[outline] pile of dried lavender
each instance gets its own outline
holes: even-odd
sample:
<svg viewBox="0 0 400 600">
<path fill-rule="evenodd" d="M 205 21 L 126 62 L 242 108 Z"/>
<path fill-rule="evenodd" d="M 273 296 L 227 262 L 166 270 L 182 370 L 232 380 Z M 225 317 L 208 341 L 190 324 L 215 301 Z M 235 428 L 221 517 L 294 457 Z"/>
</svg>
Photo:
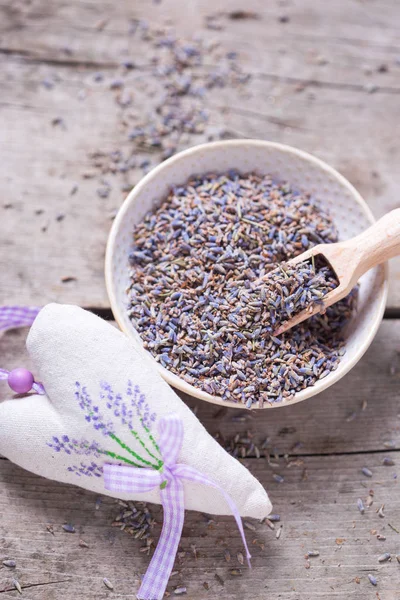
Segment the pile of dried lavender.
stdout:
<svg viewBox="0 0 400 600">
<path fill-rule="evenodd" d="M 241 303 L 251 306 L 258 306 L 262 307 L 261 319 L 257 320 L 255 325 L 253 318 L 254 313 L 250 310 L 247 317 L 246 329 L 252 329 L 257 328 L 262 324 L 266 331 L 272 332 L 292 317 L 304 309 L 312 309 L 316 303 L 323 306 L 323 298 L 339 284 L 335 274 L 327 263 L 326 264 L 320 255 L 314 258 L 294 265 L 285 262 L 266 275 L 260 282 L 251 283 L 250 287 L 244 292 L 240 299 Z"/>
<path fill-rule="evenodd" d="M 117 527 L 133 536 L 135 539 L 146 540 L 146 545 L 141 548 L 141 552 L 145 552 L 149 554 L 154 543 L 151 533 L 152 528 L 154 527 L 155 521 L 145 502 L 125 502 L 119 499 L 117 502 L 120 508 L 119 512 L 114 519 L 112 526 Z"/>
<path fill-rule="evenodd" d="M 251 78 L 251 74 L 244 70 L 237 52 L 224 47 L 219 40 L 203 39 L 199 36 L 185 38 L 177 35 L 171 28 L 151 26 L 144 20 L 133 20 L 128 34 L 140 43 L 142 60 L 124 60 L 110 78 L 101 73 L 96 73 L 96 86 L 102 86 L 114 95 L 119 115 L 121 131 L 125 131 L 126 143 L 110 152 L 96 149 L 90 156 L 92 164 L 101 176 L 98 194 L 103 199 L 109 195 L 112 187 L 110 176 L 119 176 L 125 180 L 121 187 L 125 193 L 152 167 L 179 151 L 193 144 L 219 139 L 235 138 L 242 136 L 240 132 L 224 127 L 224 115 L 213 107 L 213 92 L 225 88 L 229 90 L 229 96 L 242 94 Z M 84 176 L 91 177 L 97 173 L 88 171 Z"/>
<path fill-rule="evenodd" d="M 277 263 L 288 260 L 314 245 L 337 241 L 337 233 L 330 218 L 313 198 L 293 190 L 290 185 L 251 173 L 243 175 L 233 171 L 222 175 L 211 174 L 193 178 L 184 185 L 175 187 L 154 213 L 148 215 L 133 233 L 133 248 L 130 255 L 132 283 L 129 290 L 130 304 L 129 315 L 141 335 L 145 346 L 161 364 L 187 381 L 209 393 L 250 407 L 252 403 L 279 402 L 289 399 L 298 391 L 312 385 L 336 368 L 344 350 L 341 330 L 351 315 L 355 302 L 355 292 L 344 300 L 278 338 L 270 334 L 271 324 L 263 318 L 265 308 L 263 299 L 252 293 L 252 287 L 257 288 L 259 280 L 275 268 Z"/>
</svg>

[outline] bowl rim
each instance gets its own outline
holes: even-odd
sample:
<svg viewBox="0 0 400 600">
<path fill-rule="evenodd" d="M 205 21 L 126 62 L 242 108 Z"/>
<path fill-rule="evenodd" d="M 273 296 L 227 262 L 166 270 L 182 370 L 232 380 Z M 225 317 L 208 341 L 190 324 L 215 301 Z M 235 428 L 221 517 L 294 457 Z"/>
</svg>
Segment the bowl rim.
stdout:
<svg viewBox="0 0 400 600">
<path fill-rule="evenodd" d="M 376 220 L 368 205 L 361 195 L 349 181 L 335 169 L 314 155 L 292 146 L 271 141 L 254 139 L 234 139 L 198 144 L 178 153 L 157 165 L 139 181 L 129 193 L 119 209 L 111 227 L 107 241 L 105 259 L 105 282 L 112 312 L 119 327 L 128 337 L 132 339 L 132 332 L 125 325 L 121 316 L 123 308 L 117 300 L 114 288 L 113 270 L 112 266 L 115 244 L 120 227 L 133 201 L 152 180 L 159 177 L 162 172 L 181 160 L 204 150 L 231 147 L 251 146 L 261 148 L 273 148 L 281 152 L 297 156 L 311 163 L 332 176 L 351 193 L 355 201 L 360 205 L 372 225 Z M 260 410 L 283 407 L 296 404 L 318 394 L 337 382 L 353 368 L 366 352 L 375 336 L 384 314 L 388 292 L 388 262 L 379 266 L 383 274 L 382 282 L 379 288 L 380 301 L 368 331 L 367 337 L 341 371 L 337 370 L 333 371 L 325 378 L 297 393 L 292 399 L 274 404 L 265 403 L 263 407 L 251 407 L 251 410 Z M 173 387 L 191 396 L 214 404 L 242 410 L 246 408 L 244 404 L 237 403 L 213 396 L 188 383 L 162 366 L 154 358 L 150 353 L 146 351 L 164 380 Z"/>
</svg>

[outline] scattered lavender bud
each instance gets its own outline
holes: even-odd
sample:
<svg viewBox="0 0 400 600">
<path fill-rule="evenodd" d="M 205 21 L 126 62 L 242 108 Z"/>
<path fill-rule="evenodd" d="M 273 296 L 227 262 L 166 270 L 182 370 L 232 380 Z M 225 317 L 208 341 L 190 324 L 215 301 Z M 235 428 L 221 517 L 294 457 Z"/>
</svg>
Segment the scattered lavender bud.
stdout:
<svg viewBox="0 0 400 600">
<path fill-rule="evenodd" d="M 365 508 L 363 503 L 361 499 L 362 498 L 358 498 L 357 502 L 357 506 L 361 514 L 364 514 L 365 512 Z"/>
<path fill-rule="evenodd" d="M 372 476 L 373 475 L 371 470 L 366 467 L 363 467 L 362 469 L 362 473 L 367 477 L 371 478 Z"/>
<path fill-rule="evenodd" d="M 103 578 L 103 582 L 106 587 L 111 590 L 115 589 L 114 588 L 113 584 L 106 578 Z"/>
<path fill-rule="evenodd" d="M 122 66 L 129 70 L 134 69 L 135 67 L 135 65 L 133 61 L 129 60 L 125 60 L 121 62 Z"/>
<path fill-rule="evenodd" d="M 394 460 L 390 457 L 384 457 L 383 461 L 383 465 L 386 466 L 394 466 L 395 464 Z"/>
<path fill-rule="evenodd" d="M 383 563 L 381 562 L 385 562 L 391 559 L 391 555 L 388 553 L 384 553 L 378 557 L 378 562 Z"/>
<path fill-rule="evenodd" d="M 99 197 L 103 199 L 108 198 L 108 197 L 110 193 L 110 188 L 105 186 L 97 189 L 97 193 Z"/>
<path fill-rule="evenodd" d="M 311 550 L 313 551 L 308 551 L 306 557 L 318 557 L 320 554 L 321 553 L 317 550 Z"/>
<path fill-rule="evenodd" d="M 279 522 L 281 519 L 279 514 L 270 514 L 268 517 L 269 520 L 273 522 Z"/>
<path fill-rule="evenodd" d="M 124 85 L 124 81 L 120 79 L 116 79 L 116 80 L 111 81 L 110 85 L 110 89 L 112 90 L 117 89 L 121 89 Z"/>
<path fill-rule="evenodd" d="M 45 87 L 47 89 L 52 89 L 54 86 L 54 82 L 51 80 L 47 78 L 43 79 L 41 83 L 42 83 L 43 87 Z"/>
<path fill-rule="evenodd" d="M 370 582 L 373 586 L 377 586 L 377 580 L 372 574 L 368 574 L 368 578 Z"/>
<path fill-rule="evenodd" d="M 20 584 L 16 579 L 12 579 L 12 581 L 14 588 L 20 593 L 18 594 L 22 594 L 22 589 Z"/>
<path fill-rule="evenodd" d="M 251 531 L 256 531 L 256 527 L 251 523 L 247 521 L 244 521 L 243 523 L 245 527 Z"/>
<path fill-rule="evenodd" d="M 279 483 L 283 483 L 284 482 L 284 478 L 281 476 L 277 474 L 273 474 L 273 478 L 275 482 Z"/>
<path fill-rule="evenodd" d="M 16 566 L 16 561 L 11 559 L 8 559 L 3 561 L 3 565 L 9 568 L 15 568 Z"/>
<path fill-rule="evenodd" d="M 75 533 L 75 527 L 71 524 L 64 524 L 62 527 L 65 532 L 71 533 Z"/>
<path fill-rule="evenodd" d="M 395 441 L 391 440 L 387 440 L 389 441 L 385 441 L 383 445 L 386 449 L 394 449 L 396 448 L 396 444 Z"/>
<path fill-rule="evenodd" d="M 372 490 L 371 490 L 366 500 L 366 504 L 368 508 L 373 505 L 373 498 L 374 496 Z"/>
</svg>

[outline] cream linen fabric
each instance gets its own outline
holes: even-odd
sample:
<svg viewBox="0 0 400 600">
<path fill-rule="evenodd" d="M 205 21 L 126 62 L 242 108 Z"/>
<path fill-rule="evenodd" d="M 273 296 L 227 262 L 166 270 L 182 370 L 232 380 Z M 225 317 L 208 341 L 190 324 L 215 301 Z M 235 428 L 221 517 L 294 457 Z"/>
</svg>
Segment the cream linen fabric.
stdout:
<svg viewBox="0 0 400 600">
<path fill-rule="evenodd" d="M 136 401 L 141 397 L 141 415 L 151 427 L 151 432 L 157 440 L 157 428 L 160 418 L 172 412 L 178 413 L 184 422 L 184 439 L 178 461 L 194 467 L 222 486 L 235 502 L 242 516 L 261 518 L 269 514 L 272 507 L 265 490 L 243 465 L 227 454 L 207 432 L 192 412 L 163 380 L 142 348 L 112 326 L 94 315 L 75 306 L 50 304 L 40 312 L 31 329 L 27 342 L 28 351 L 33 360 L 35 380 L 42 382 L 47 393 L 43 396 L 34 394 L 10 399 L 0 404 L 0 453 L 27 470 L 48 478 L 77 485 L 100 494 L 113 495 L 105 489 L 101 472 L 103 462 L 120 463 L 120 461 L 89 450 L 97 446 L 135 461 L 133 455 L 123 451 L 120 444 L 102 433 L 102 428 L 95 430 L 96 415 L 100 415 L 107 427 L 112 422 L 113 432 L 121 442 L 143 457 L 150 458 L 127 425 L 122 423 L 121 402 L 129 409 L 132 397 L 127 392 L 130 380 L 133 388 L 138 385 Z M 220 493 L 212 488 L 185 481 L 185 508 L 216 514 L 230 514 L 229 508 Z M 137 415 L 137 409 L 133 408 L 133 425 L 148 448 L 157 454 Z M 123 499 L 133 499 L 160 503 L 159 490 L 131 497 L 121 495 Z M 121 394 L 118 408 L 113 405 L 117 394 Z M 108 397 L 110 388 L 112 401 Z"/>
</svg>

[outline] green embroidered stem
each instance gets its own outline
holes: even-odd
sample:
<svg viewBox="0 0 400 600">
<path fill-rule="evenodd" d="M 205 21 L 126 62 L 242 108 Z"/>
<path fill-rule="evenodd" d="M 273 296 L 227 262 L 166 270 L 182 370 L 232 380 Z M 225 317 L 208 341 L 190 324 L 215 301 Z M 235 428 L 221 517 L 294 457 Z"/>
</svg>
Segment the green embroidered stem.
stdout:
<svg viewBox="0 0 400 600">
<path fill-rule="evenodd" d="M 119 460 L 139 468 L 144 468 L 140 465 L 139 465 L 133 461 L 130 460 L 125 458 L 122 456 L 118 455 L 113 452 L 109 451 L 103 451 L 101 452 L 105 454 L 116 460 Z"/>
<path fill-rule="evenodd" d="M 149 461 L 148 461 L 133 451 L 125 444 L 114 434 L 110 432 L 109 436 L 115 441 L 125 450 L 137 459 L 150 467 L 151 467 L 155 469 L 159 471 L 160 467 L 159 465 L 155 465 Z"/>
<path fill-rule="evenodd" d="M 150 432 L 150 429 L 144 425 L 143 420 L 144 419 L 141 419 L 141 423 L 143 427 L 147 434 L 148 434 L 149 438 L 153 444 L 153 445 L 158 452 L 159 453 L 161 454 L 160 451 L 159 447 L 154 438 Z"/>
<path fill-rule="evenodd" d="M 151 452 L 150 451 L 142 440 L 137 432 L 133 430 L 131 430 L 132 435 L 135 437 L 135 438 L 142 446 L 148 454 L 150 456 L 156 460 L 160 467 L 162 466 L 163 462 Z"/>
</svg>

